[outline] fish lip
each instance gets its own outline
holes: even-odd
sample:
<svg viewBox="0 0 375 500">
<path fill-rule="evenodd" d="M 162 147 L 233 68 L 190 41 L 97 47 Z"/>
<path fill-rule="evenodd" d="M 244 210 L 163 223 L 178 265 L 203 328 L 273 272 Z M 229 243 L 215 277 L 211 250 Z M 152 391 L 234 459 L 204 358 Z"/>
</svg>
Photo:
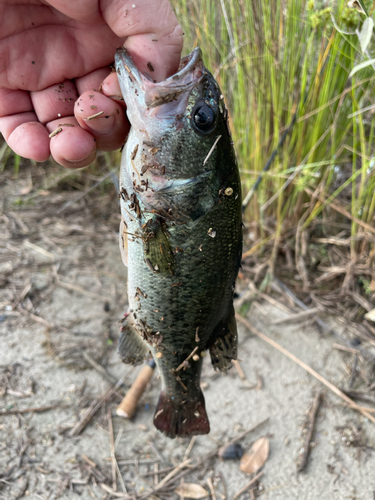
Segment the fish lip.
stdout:
<svg viewBox="0 0 375 500">
<path fill-rule="evenodd" d="M 166 79 L 165 83 L 172 81 L 176 81 L 181 79 L 188 74 L 193 72 L 196 67 L 202 60 L 202 52 L 200 48 L 196 47 L 190 54 L 182 58 L 181 58 L 179 67 L 183 66 L 177 73 L 173 75 Z M 185 61 L 188 61 L 186 65 L 185 66 Z"/>
<path fill-rule="evenodd" d="M 145 104 L 149 108 L 153 108 L 168 102 L 168 94 L 176 96 L 190 89 L 199 82 L 204 71 L 202 56 L 202 50 L 198 47 L 193 49 L 191 53 L 180 60 L 179 70 L 165 80 L 160 82 L 154 82 L 149 76 L 139 71 L 127 49 L 121 47 L 116 50 L 115 59 L 115 66 L 120 78 L 124 76 L 122 71 L 126 71 L 132 86 L 136 88 L 143 96 Z"/>
<path fill-rule="evenodd" d="M 122 74 L 123 69 L 128 72 L 130 78 L 132 78 L 138 85 L 136 86 L 141 87 L 142 83 L 141 72 L 137 68 L 134 63 L 132 58 L 126 48 L 122 47 L 116 48 L 115 59 L 115 65 L 116 71 L 120 77 Z"/>
</svg>

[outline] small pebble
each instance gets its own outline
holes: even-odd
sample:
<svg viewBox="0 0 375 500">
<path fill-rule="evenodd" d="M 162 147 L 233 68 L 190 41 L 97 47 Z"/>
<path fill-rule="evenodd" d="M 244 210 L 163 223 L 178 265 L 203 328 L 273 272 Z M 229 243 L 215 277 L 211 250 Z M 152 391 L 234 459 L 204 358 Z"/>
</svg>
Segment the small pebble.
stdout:
<svg viewBox="0 0 375 500">
<path fill-rule="evenodd" d="M 233 443 L 233 444 L 226 445 L 220 448 L 218 452 L 219 457 L 223 459 L 224 460 L 239 459 L 243 456 L 244 450 L 241 444 L 237 443 Z"/>
</svg>

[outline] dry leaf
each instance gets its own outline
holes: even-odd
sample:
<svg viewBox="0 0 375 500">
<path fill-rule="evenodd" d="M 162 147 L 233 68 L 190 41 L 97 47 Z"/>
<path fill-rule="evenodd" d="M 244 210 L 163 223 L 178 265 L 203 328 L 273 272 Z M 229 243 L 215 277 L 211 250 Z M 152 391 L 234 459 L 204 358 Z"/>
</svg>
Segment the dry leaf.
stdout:
<svg viewBox="0 0 375 500">
<path fill-rule="evenodd" d="M 204 488 L 197 484 L 191 483 L 182 483 L 175 489 L 175 493 L 176 493 L 181 496 L 187 498 L 195 499 L 199 499 L 207 497 L 209 494 Z"/>
<path fill-rule="evenodd" d="M 262 437 L 255 442 L 248 453 L 246 453 L 242 456 L 240 464 L 240 470 L 247 473 L 254 473 L 258 471 L 263 465 L 267 459 L 269 454 L 269 439 L 266 437 Z"/>
</svg>

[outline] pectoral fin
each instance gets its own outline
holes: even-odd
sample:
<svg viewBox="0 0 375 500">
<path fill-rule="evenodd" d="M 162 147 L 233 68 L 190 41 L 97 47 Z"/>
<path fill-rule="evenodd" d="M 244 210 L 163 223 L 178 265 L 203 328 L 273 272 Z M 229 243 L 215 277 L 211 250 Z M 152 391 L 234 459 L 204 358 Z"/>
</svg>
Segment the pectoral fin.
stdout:
<svg viewBox="0 0 375 500">
<path fill-rule="evenodd" d="M 236 322 L 235 317 L 234 310 L 233 307 L 228 317 L 226 322 L 221 322 L 211 337 L 212 344 L 208 346 L 210 351 L 212 364 L 215 370 L 226 371 L 232 366 L 231 361 L 237 358 L 237 343 L 238 339 Z"/>
<path fill-rule="evenodd" d="M 155 219 L 149 221 L 144 229 L 144 233 L 146 242 L 145 247 L 145 259 L 148 265 L 156 272 L 169 275 L 173 274 L 174 264 L 174 257 L 169 240 L 169 235 L 167 231 L 159 220 Z"/>
<path fill-rule="evenodd" d="M 127 364 L 131 364 L 135 366 L 143 363 L 145 359 L 147 359 L 149 355 L 149 349 L 134 327 L 132 317 L 128 314 L 123 321 L 121 329 L 121 333 L 119 341 L 118 352 L 123 362 Z"/>
</svg>

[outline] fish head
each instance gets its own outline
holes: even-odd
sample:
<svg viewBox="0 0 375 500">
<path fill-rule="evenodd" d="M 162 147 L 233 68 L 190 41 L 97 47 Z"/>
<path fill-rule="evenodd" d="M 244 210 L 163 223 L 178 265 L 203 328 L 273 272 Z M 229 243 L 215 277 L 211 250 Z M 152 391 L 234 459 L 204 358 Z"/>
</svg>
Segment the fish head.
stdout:
<svg viewBox="0 0 375 500">
<path fill-rule="evenodd" d="M 194 86 L 201 80 L 203 72 L 203 64 L 199 47 L 193 50 L 191 54 L 181 59 L 178 72 L 163 82 L 155 82 L 150 75 L 140 72 L 135 65 L 132 58 L 125 48 L 119 48 L 116 53 L 115 62 L 121 90 L 127 106 L 127 115 L 132 126 L 139 134 L 141 139 L 143 135 L 147 140 L 159 141 L 166 129 L 173 127 L 176 116 L 185 113 L 187 97 Z"/>
<path fill-rule="evenodd" d="M 177 73 L 162 82 L 155 82 L 149 75 L 141 73 L 136 67 L 130 54 L 122 48 L 116 51 L 115 63 L 121 89 L 127 108 L 127 115 L 132 128 L 127 145 L 123 153 L 123 169 L 127 170 L 128 178 L 135 178 L 134 169 L 148 188 L 141 196 L 146 206 L 160 209 L 160 204 L 167 208 L 178 199 L 180 204 L 194 191 L 199 195 L 204 190 L 209 199 L 207 206 L 213 203 L 211 193 L 206 192 L 208 182 L 212 193 L 217 191 L 221 179 L 225 174 L 225 164 L 229 154 L 236 163 L 227 121 L 227 112 L 219 86 L 211 74 L 203 65 L 201 49 L 196 48 L 187 56 L 182 58 Z"/>
</svg>

